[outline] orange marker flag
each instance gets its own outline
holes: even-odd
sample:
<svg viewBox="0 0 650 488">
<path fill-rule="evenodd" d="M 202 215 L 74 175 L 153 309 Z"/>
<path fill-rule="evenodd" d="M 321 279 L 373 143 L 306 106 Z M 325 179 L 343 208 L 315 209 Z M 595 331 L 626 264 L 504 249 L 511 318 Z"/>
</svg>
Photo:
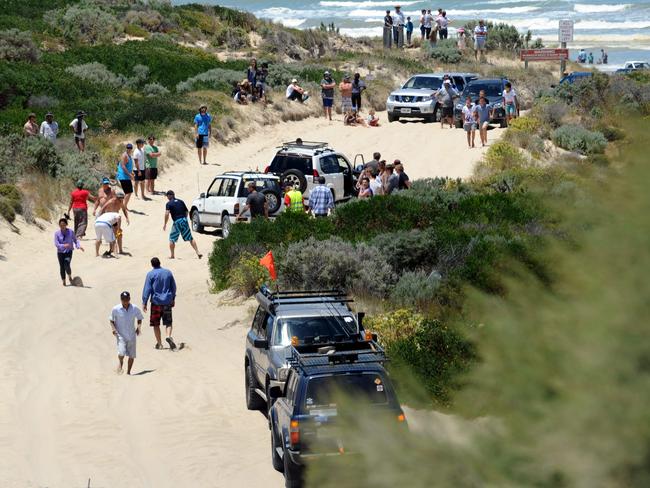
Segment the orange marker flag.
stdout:
<svg viewBox="0 0 650 488">
<path fill-rule="evenodd" d="M 273 281 L 277 280 L 277 275 L 275 267 L 274 258 L 271 250 L 264 257 L 260 259 L 259 264 L 268 269 L 270 276 Z"/>
</svg>

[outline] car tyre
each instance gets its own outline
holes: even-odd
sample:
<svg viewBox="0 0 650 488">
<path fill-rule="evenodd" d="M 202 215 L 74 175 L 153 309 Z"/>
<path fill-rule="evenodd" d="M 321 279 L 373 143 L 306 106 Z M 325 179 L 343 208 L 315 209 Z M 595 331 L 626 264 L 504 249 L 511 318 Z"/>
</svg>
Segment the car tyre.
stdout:
<svg viewBox="0 0 650 488">
<path fill-rule="evenodd" d="M 268 210 L 269 214 L 276 213 L 280 208 L 282 201 L 282 196 L 277 192 L 269 189 L 265 189 L 260 192 L 264 195 L 268 206 Z"/>
<path fill-rule="evenodd" d="M 281 179 L 282 181 L 283 187 L 289 184 L 295 187 L 297 183 L 299 186 L 299 190 L 304 193 L 307 188 L 307 180 L 304 173 L 298 170 L 291 169 L 284 172 Z"/>
<path fill-rule="evenodd" d="M 192 231 L 196 232 L 201 233 L 204 231 L 204 227 L 202 224 L 201 225 L 199 211 L 195 210 L 191 213 L 191 217 Z"/>
<path fill-rule="evenodd" d="M 286 449 L 284 449 L 283 462 L 285 481 L 285 488 L 302 488 L 302 467 L 294 464 L 289 455 Z"/>
<path fill-rule="evenodd" d="M 499 123 L 499 127 L 502 128 L 506 128 L 508 124 L 507 123 L 506 119 L 501 119 Z"/>
<path fill-rule="evenodd" d="M 424 120 L 425 120 L 426 123 L 431 123 L 436 122 L 435 115 L 436 114 L 430 114 L 432 115 L 427 115 Z"/>
<path fill-rule="evenodd" d="M 441 108 L 437 106 L 434 110 L 434 122 L 440 122 L 442 118 L 442 112 Z"/>
<path fill-rule="evenodd" d="M 399 116 L 393 115 L 390 113 L 389 112 L 387 116 L 388 118 L 388 122 L 390 123 L 395 121 L 399 121 Z"/>
<path fill-rule="evenodd" d="M 278 454 L 277 449 L 277 436 L 273 427 L 271 429 L 271 434 L 272 464 L 274 469 L 280 472 L 284 472 L 284 463 L 282 457 Z"/>
<path fill-rule="evenodd" d="M 229 236 L 232 224 L 230 217 L 226 212 L 222 217 L 221 222 L 221 228 L 222 236 L 224 239 L 228 237 Z"/>
<path fill-rule="evenodd" d="M 245 369 L 245 391 L 246 405 L 248 410 L 262 410 L 265 406 L 265 402 L 258 394 L 255 390 L 256 380 L 255 382 L 250 364 L 246 364 Z"/>
</svg>

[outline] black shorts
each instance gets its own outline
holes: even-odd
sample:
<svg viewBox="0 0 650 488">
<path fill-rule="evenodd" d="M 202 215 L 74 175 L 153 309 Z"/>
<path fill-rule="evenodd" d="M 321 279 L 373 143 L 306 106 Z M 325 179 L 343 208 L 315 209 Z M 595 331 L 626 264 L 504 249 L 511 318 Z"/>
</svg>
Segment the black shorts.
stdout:
<svg viewBox="0 0 650 488">
<path fill-rule="evenodd" d="M 173 322 L 172 313 L 172 305 L 153 305 L 152 303 L 151 307 L 150 322 L 150 326 L 159 326 L 162 320 L 162 324 L 167 327 L 171 327 Z"/>
<path fill-rule="evenodd" d="M 145 179 L 145 170 L 135 170 L 134 173 L 135 177 L 135 181 L 144 181 Z"/>
<path fill-rule="evenodd" d="M 157 177 L 158 172 L 157 168 L 147 168 L 145 171 L 145 179 L 150 180 L 155 180 Z"/>
<path fill-rule="evenodd" d="M 125 194 L 129 194 L 133 193 L 133 187 L 132 182 L 129 178 L 128 180 L 119 180 L 121 186 Z"/>
<path fill-rule="evenodd" d="M 442 109 L 442 117 L 453 117 L 453 107 L 447 107 L 443 106 Z"/>
</svg>

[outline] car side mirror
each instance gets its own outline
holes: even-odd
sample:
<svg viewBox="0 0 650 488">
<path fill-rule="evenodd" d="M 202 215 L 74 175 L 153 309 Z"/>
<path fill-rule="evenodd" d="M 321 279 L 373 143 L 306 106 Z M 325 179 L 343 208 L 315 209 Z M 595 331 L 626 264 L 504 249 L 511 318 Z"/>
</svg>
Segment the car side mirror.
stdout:
<svg viewBox="0 0 650 488">
<path fill-rule="evenodd" d="M 254 346 L 255 348 L 264 349 L 268 349 L 269 347 L 269 345 L 268 340 L 256 339 L 254 341 Z"/>
<path fill-rule="evenodd" d="M 205 198 L 206 194 L 205 193 L 201 193 L 199 197 L 200 198 Z"/>
<path fill-rule="evenodd" d="M 279 386 L 272 386 L 269 390 L 269 395 L 270 399 L 275 399 L 273 400 L 280 398 L 284 396 L 283 393 L 282 388 Z"/>
</svg>

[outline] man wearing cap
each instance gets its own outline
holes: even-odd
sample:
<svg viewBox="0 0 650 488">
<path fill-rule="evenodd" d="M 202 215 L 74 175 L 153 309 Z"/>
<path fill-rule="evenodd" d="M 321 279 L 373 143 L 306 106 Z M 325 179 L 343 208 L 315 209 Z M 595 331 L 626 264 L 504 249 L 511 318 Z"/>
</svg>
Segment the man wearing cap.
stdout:
<svg viewBox="0 0 650 488">
<path fill-rule="evenodd" d="M 45 117 L 45 119 L 42 123 L 39 130 L 39 134 L 44 138 L 52 142 L 55 142 L 59 131 L 59 124 L 55 121 L 52 113 L 48 112 Z"/>
<path fill-rule="evenodd" d="M 96 257 L 99 257 L 99 250 L 103 240 L 109 244 L 109 250 L 103 254 L 106 257 L 111 257 L 114 250 L 114 244 L 116 239 L 115 232 L 117 231 L 121 219 L 118 213 L 114 212 L 106 212 L 96 218 L 95 223 L 96 241 L 95 245 L 96 249 Z"/>
<path fill-rule="evenodd" d="M 305 102 L 309 97 L 304 89 L 298 85 L 298 80 L 294 78 L 288 86 L 286 90 L 286 98 L 289 100 L 296 100 L 301 102 Z"/>
<path fill-rule="evenodd" d="M 86 114 L 82 111 L 78 111 L 76 115 L 75 119 L 73 119 L 69 126 L 74 134 L 74 138 L 75 144 L 80 152 L 85 152 L 85 137 L 88 126 L 85 121 L 84 118 Z"/>
<path fill-rule="evenodd" d="M 136 148 L 133 154 L 134 166 L 134 187 L 136 198 L 138 197 L 138 187 L 140 190 L 140 195 L 143 200 L 149 200 L 145 194 L 145 171 L 146 163 L 144 149 L 144 139 L 136 139 Z"/>
<path fill-rule="evenodd" d="M 124 204 L 128 209 L 128 203 L 133 192 L 133 181 L 135 177 L 133 170 L 134 168 L 132 153 L 133 155 L 133 145 L 127 142 L 125 151 L 122 155 L 117 167 L 116 177 L 118 180 L 124 192 L 125 196 Z"/>
<path fill-rule="evenodd" d="M 90 200 L 96 203 L 96 199 L 88 190 L 84 189 L 84 183 L 82 180 L 78 180 L 76 184 L 76 189 L 70 193 L 70 201 L 68 211 L 68 215 L 72 210 L 74 217 L 74 230 L 75 236 L 79 239 L 84 237 L 86 232 L 88 220 L 88 208 L 87 201 Z"/>
<path fill-rule="evenodd" d="M 30 113 L 26 122 L 23 127 L 23 132 L 25 136 L 29 137 L 33 137 L 38 135 L 39 131 L 39 127 L 36 121 L 36 114 Z"/>
<path fill-rule="evenodd" d="M 149 135 L 147 139 L 147 143 L 144 147 L 145 161 L 145 175 L 146 189 L 151 195 L 155 195 L 155 180 L 157 179 L 158 171 L 157 165 L 158 161 L 158 157 L 160 157 L 161 153 L 159 149 L 155 144 L 155 136 Z"/>
<path fill-rule="evenodd" d="M 128 357 L 127 370 L 127 375 L 130 375 L 136 354 L 136 339 L 140 332 L 141 325 L 144 318 L 140 309 L 130 303 L 130 293 L 124 290 L 120 295 L 120 304 L 113 307 L 109 319 L 113 335 L 117 338 L 117 345 L 118 363 L 117 374 L 122 374 L 124 357 Z M 137 319 L 137 327 L 134 325 Z"/>
<path fill-rule="evenodd" d="M 475 59 L 478 60 L 479 54 L 484 54 L 486 50 L 487 36 L 487 28 L 482 18 L 477 25 L 474 30 L 474 41 Z"/>
<path fill-rule="evenodd" d="M 178 240 L 179 236 L 182 236 L 183 240 L 190 243 L 200 260 L 203 256 L 199 252 L 198 247 L 192 235 L 188 220 L 188 210 L 185 203 L 181 199 L 176 199 L 173 191 L 169 190 L 166 194 L 168 201 L 166 205 L 166 210 L 164 220 L 163 231 L 166 231 L 167 224 L 170 217 L 172 218 L 172 227 L 169 238 L 169 246 L 171 255 L 169 259 L 175 259 L 175 244 Z"/>
<path fill-rule="evenodd" d="M 209 141 L 211 134 L 211 127 L 212 117 L 207 110 L 207 105 L 204 104 L 200 106 L 199 111 L 194 118 L 195 136 L 195 140 L 200 164 L 207 164 L 206 160 L 208 147 L 209 147 Z"/>
<path fill-rule="evenodd" d="M 383 49 L 389 49 L 392 47 L 393 27 L 393 18 L 390 14 L 390 10 L 386 10 L 386 14 L 384 18 L 383 39 Z"/>
<path fill-rule="evenodd" d="M 406 21 L 400 5 L 395 5 L 395 13 L 393 17 L 393 37 L 394 43 L 396 48 L 403 48 L 404 40 L 404 28 Z"/>
<path fill-rule="evenodd" d="M 342 81 L 339 85 L 339 89 L 341 94 L 341 103 L 342 113 L 345 114 L 348 112 L 353 110 L 352 97 L 352 92 L 353 86 L 350 80 L 350 75 L 345 75 Z"/>
<path fill-rule="evenodd" d="M 160 259 L 154 256 L 151 261 L 152 270 L 148 272 L 146 276 L 142 294 L 143 312 L 147 312 L 148 302 L 151 300 L 150 326 L 153 327 L 156 340 L 155 349 L 159 350 L 163 348 L 161 337 L 160 325 L 161 321 L 166 328 L 166 341 L 169 345 L 171 350 L 176 350 L 176 345 L 172 337 L 172 325 L 173 321 L 172 310 L 175 305 L 176 289 L 176 283 L 173 275 L 171 271 L 161 267 Z"/>
<path fill-rule="evenodd" d="M 334 98 L 334 90 L 336 85 L 329 71 L 325 71 L 324 76 L 320 83 L 322 91 L 322 97 L 325 117 L 332 121 L 332 109 Z"/>
<path fill-rule="evenodd" d="M 442 87 L 433 94 L 440 101 L 442 113 L 440 121 L 441 123 L 441 128 L 443 128 L 446 119 L 451 129 L 453 126 L 453 119 L 454 99 L 460 96 L 459 92 L 452 86 L 451 81 L 448 75 L 445 75 L 443 82 Z"/>
</svg>

